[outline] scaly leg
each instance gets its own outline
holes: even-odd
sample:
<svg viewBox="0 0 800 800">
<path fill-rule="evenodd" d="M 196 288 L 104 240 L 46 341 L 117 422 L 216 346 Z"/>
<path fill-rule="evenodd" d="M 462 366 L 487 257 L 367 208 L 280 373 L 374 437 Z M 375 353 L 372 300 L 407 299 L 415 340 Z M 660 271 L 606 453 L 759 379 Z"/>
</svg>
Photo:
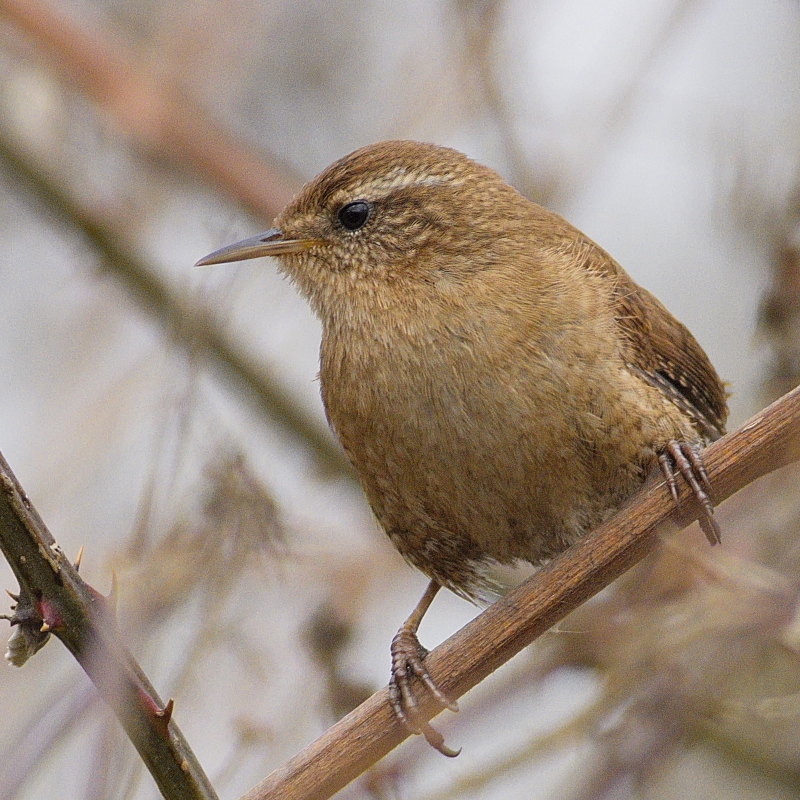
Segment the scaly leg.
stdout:
<svg viewBox="0 0 800 800">
<path fill-rule="evenodd" d="M 436 580 L 431 580 L 424 594 L 411 614 L 398 631 L 391 644 L 392 665 L 389 686 L 390 702 L 396 716 L 407 729 L 416 734 L 423 734 L 429 744 L 446 756 L 453 757 L 458 755 L 461 750 L 455 751 L 446 746 L 442 736 L 427 722 L 420 719 L 417 699 L 411 684 L 412 677 L 416 676 L 442 705 L 453 711 L 458 711 L 457 703 L 449 700 L 434 682 L 424 664 L 424 659 L 429 652 L 420 644 L 417 635 L 419 625 L 441 586 Z"/>
</svg>

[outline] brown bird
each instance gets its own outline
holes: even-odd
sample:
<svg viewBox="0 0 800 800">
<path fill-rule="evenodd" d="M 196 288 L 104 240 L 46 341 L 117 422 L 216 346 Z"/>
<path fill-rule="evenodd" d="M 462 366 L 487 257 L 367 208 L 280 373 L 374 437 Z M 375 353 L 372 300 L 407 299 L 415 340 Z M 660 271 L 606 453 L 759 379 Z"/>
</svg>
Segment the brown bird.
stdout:
<svg viewBox="0 0 800 800">
<path fill-rule="evenodd" d="M 541 565 L 606 518 L 642 484 L 657 462 L 677 502 L 676 474 L 684 476 L 702 508 L 701 523 L 711 543 L 720 541 L 699 448 L 723 434 L 727 413 L 725 389 L 707 357 L 688 330 L 596 244 L 556 214 L 526 199 L 493 171 L 448 148 L 408 141 L 389 141 L 362 148 L 331 165 L 302 189 L 274 222 L 277 228 L 212 253 L 199 266 L 273 255 L 322 320 L 320 384 L 328 420 L 354 467 L 377 519 L 403 557 L 432 579 L 423 597 L 392 642 L 391 700 L 398 718 L 447 755 L 455 754 L 419 715 L 411 679 L 416 675 L 445 706 L 456 709 L 428 675 L 417 633 L 421 619 L 441 586 L 477 602 L 497 594 L 491 568 L 523 561 Z"/>
</svg>

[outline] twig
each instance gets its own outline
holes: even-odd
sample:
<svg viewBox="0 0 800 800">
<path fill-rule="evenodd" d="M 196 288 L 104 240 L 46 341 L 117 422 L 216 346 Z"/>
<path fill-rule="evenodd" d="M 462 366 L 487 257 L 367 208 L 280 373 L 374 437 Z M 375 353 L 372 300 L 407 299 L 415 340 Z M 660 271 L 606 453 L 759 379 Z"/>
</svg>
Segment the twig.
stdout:
<svg viewBox="0 0 800 800">
<path fill-rule="evenodd" d="M 305 442 L 330 472 L 352 476 L 352 471 L 341 450 L 326 429 L 303 411 L 282 385 L 227 332 L 210 310 L 166 282 L 138 256 L 100 208 L 91 208 L 79 200 L 55 175 L 47 173 L 14 143 L 0 125 L 0 163 L 39 200 L 82 233 L 120 277 L 139 303 L 183 346 L 196 349 L 253 393 L 269 416 Z"/>
<path fill-rule="evenodd" d="M 425 663 L 437 685 L 452 699 L 458 698 L 594 594 L 607 586 L 654 549 L 659 531 L 669 524 L 685 527 L 698 516 L 687 486 L 681 486 L 681 508 L 677 509 L 662 481 L 654 477 L 613 517 L 540 570 L 532 578 L 500 600 L 430 653 Z M 304 800 L 328 798 L 379 760 L 409 735 L 391 712 L 386 687 L 375 694 L 246 794 L 241 800 Z M 800 458 L 800 386 L 752 418 L 740 428 L 704 450 L 704 461 L 718 503 L 753 481 Z M 441 710 L 428 695 L 421 693 L 420 699 L 426 717 L 436 716 Z"/>
<path fill-rule="evenodd" d="M 271 163 L 265 154 L 237 139 L 199 106 L 157 77 L 148 64 L 136 58 L 119 38 L 106 31 L 94 34 L 84 29 L 58 10 L 58 4 L 27 0 L 0 0 L 0 14 L 33 40 L 39 53 L 56 65 L 68 86 L 78 88 L 113 117 L 122 132 L 147 151 L 161 158 L 167 157 L 183 169 L 188 166 L 261 218 L 270 221 L 291 198 L 300 181 L 287 170 Z"/>
<path fill-rule="evenodd" d="M 172 701 L 164 704 L 147 678 L 120 641 L 111 604 L 83 581 L 74 566 L 68 561 L 28 499 L 4 458 L 0 454 L 0 548 L 14 571 L 21 589 L 12 623 L 19 626 L 17 640 L 25 638 L 32 643 L 29 654 L 40 647 L 49 632 L 59 638 L 76 658 L 120 721 L 164 796 L 170 800 L 216 800 L 217 795 L 176 724 L 172 719 Z"/>
<path fill-rule="evenodd" d="M 107 32 L 92 34 L 55 10 L 55 6 L 35 0 L 0 0 L 0 19 L 7 18 L 34 41 L 38 53 L 55 65 L 70 87 L 77 87 L 114 117 L 122 132 L 150 153 L 169 158 L 181 168 L 191 167 L 207 181 L 268 222 L 281 210 L 301 181 L 234 136 L 168 83 L 164 83 L 122 43 Z M 23 148 L 12 142 L 7 131 L 0 129 L 0 158 L 19 181 L 62 218 L 82 232 L 144 308 L 182 344 L 196 348 L 253 392 L 270 417 L 306 441 L 328 471 L 353 477 L 351 467 L 327 430 L 301 409 L 282 385 L 226 331 L 212 312 L 167 283 L 140 258 L 104 208 L 81 201 L 57 175 L 45 172 Z"/>
</svg>

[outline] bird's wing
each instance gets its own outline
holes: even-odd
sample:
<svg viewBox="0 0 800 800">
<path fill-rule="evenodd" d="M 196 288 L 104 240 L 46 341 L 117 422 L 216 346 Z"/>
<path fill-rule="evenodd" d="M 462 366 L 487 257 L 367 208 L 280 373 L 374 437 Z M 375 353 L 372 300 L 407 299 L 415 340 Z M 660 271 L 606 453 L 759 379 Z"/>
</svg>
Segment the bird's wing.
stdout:
<svg viewBox="0 0 800 800">
<path fill-rule="evenodd" d="M 598 248 L 588 257 L 586 266 L 606 273 L 612 280 L 612 299 L 617 323 L 623 335 L 625 357 L 629 367 L 650 383 L 660 389 L 692 418 L 703 437 L 711 442 L 724 434 L 728 412 L 725 387 L 707 356 L 688 329 L 674 318 L 658 299 L 637 284 L 608 254 Z"/>
</svg>

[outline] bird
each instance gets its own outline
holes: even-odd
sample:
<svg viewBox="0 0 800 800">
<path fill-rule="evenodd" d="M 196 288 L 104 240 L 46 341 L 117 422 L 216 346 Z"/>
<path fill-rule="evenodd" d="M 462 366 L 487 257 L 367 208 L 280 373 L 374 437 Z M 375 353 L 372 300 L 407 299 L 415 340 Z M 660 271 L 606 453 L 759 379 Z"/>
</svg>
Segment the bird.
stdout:
<svg viewBox="0 0 800 800">
<path fill-rule="evenodd" d="M 401 555 L 430 579 L 425 593 L 392 641 L 389 698 L 397 719 L 447 756 L 457 755 L 419 712 L 418 691 L 429 691 L 444 707 L 458 709 L 431 679 L 417 634 L 420 622 L 442 586 L 473 602 L 489 602 L 503 590 L 494 576 L 501 565 L 546 563 L 612 514 L 659 468 L 676 503 L 678 478 L 691 486 L 701 525 L 712 545 L 721 540 L 700 451 L 726 432 L 727 390 L 696 338 L 652 294 L 637 284 L 609 254 L 559 215 L 524 197 L 495 171 L 448 147 L 406 140 L 368 144 L 335 162 L 306 184 L 274 221 L 275 228 L 223 248 L 198 261 L 198 267 L 272 255 L 321 320 L 319 385 L 327 419 L 356 472 L 375 517 Z"/>
</svg>

